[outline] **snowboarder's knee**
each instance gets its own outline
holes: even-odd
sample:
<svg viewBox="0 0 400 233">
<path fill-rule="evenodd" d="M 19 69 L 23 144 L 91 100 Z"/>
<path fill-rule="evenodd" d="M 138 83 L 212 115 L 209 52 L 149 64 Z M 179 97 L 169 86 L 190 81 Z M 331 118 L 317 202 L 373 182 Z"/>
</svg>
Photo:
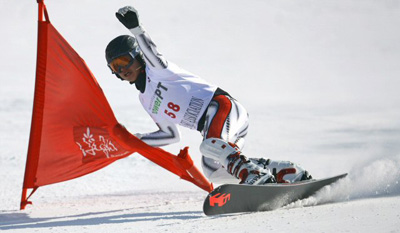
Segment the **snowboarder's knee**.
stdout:
<svg viewBox="0 0 400 233">
<path fill-rule="evenodd" d="M 208 138 L 203 141 L 200 146 L 200 150 L 201 152 L 205 157 L 213 159 L 220 162 L 222 164 L 224 164 L 224 162 L 228 155 L 232 154 L 237 152 L 237 149 L 233 147 L 228 143 L 218 138 Z"/>
</svg>

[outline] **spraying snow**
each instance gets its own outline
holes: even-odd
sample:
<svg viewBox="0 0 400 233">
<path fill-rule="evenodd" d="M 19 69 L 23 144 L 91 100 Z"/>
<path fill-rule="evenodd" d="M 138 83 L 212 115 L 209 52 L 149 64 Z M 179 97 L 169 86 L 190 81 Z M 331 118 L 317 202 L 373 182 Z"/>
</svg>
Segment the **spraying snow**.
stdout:
<svg viewBox="0 0 400 233">
<path fill-rule="evenodd" d="M 400 155 L 389 158 L 383 158 L 367 162 L 363 165 L 358 165 L 352 169 L 350 174 L 345 178 L 332 185 L 326 187 L 319 191 L 312 197 L 302 200 L 297 201 L 286 206 L 286 208 L 296 208 L 300 207 L 311 206 L 328 203 L 349 201 L 353 200 L 391 196 L 400 196 L 400 169 L 399 171 L 400 163 Z"/>
</svg>

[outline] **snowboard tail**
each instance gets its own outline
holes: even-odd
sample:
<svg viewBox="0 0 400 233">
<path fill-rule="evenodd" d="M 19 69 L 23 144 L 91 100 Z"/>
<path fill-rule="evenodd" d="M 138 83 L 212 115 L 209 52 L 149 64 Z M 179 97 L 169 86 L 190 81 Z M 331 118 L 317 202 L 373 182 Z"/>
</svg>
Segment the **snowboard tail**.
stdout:
<svg viewBox="0 0 400 233">
<path fill-rule="evenodd" d="M 203 209 L 204 213 L 209 216 L 213 215 L 233 213 L 244 212 L 266 211 L 276 209 L 295 201 L 309 197 L 325 186 L 332 184 L 338 180 L 347 176 L 348 173 L 324 179 L 312 180 L 289 184 L 250 185 L 228 184 L 222 185 L 214 189 L 207 197 L 204 202 Z"/>
</svg>

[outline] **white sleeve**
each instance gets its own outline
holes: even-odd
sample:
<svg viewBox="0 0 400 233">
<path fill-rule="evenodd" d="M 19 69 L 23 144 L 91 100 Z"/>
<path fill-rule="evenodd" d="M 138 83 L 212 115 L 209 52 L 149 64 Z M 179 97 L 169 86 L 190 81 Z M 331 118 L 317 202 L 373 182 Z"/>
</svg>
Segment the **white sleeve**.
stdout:
<svg viewBox="0 0 400 233">
<path fill-rule="evenodd" d="M 146 143 L 147 144 L 154 147 L 159 147 L 175 143 L 180 141 L 180 133 L 176 125 L 167 121 L 161 121 L 163 122 L 158 122 L 156 123 L 159 128 L 159 130 L 154 132 L 144 134 L 140 134 L 140 139 Z"/>
<path fill-rule="evenodd" d="M 162 54 L 157 51 L 157 47 L 150 37 L 141 25 L 137 27 L 129 30 L 134 35 L 138 42 L 140 48 L 143 53 L 146 64 L 150 68 L 160 69 L 164 69 L 167 68 L 168 64 L 167 60 L 164 58 Z"/>
</svg>

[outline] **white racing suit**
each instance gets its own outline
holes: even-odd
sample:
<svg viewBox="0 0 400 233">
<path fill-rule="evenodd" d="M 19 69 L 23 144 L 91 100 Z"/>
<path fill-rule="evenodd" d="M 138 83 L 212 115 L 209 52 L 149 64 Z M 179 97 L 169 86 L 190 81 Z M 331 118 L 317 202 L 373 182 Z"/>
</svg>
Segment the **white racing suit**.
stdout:
<svg viewBox="0 0 400 233">
<path fill-rule="evenodd" d="M 159 131 L 136 135 L 148 145 L 159 147 L 180 141 L 180 133 L 176 125 L 182 126 L 200 131 L 204 139 L 211 138 L 219 138 L 229 143 L 241 151 L 248 128 L 248 114 L 244 107 L 227 93 L 213 85 L 173 64 L 165 59 L 163 55 L 158 52 L 155 44 L 141 26 L 130 30 L 136 38 L 140 48 L 143 53 L 146 64 L 146 79 L 144 92 L 139 94 L 139 98 L 144 108 L 159 127 Z M 202 167 L 205 174 L 213 183 L 240 183 L 238 179 L 229 174 L 221 164 L 222 157 L 219 161 L 203 152 Z M 291 170 L 289 176 L 283 177 L 290 182 L 298 181 L 304 169 L 289 162 L 264 160 L 259 165 L 278 173 L 283 169 L 295 168 L 295 171 Z"/>
</svg>

